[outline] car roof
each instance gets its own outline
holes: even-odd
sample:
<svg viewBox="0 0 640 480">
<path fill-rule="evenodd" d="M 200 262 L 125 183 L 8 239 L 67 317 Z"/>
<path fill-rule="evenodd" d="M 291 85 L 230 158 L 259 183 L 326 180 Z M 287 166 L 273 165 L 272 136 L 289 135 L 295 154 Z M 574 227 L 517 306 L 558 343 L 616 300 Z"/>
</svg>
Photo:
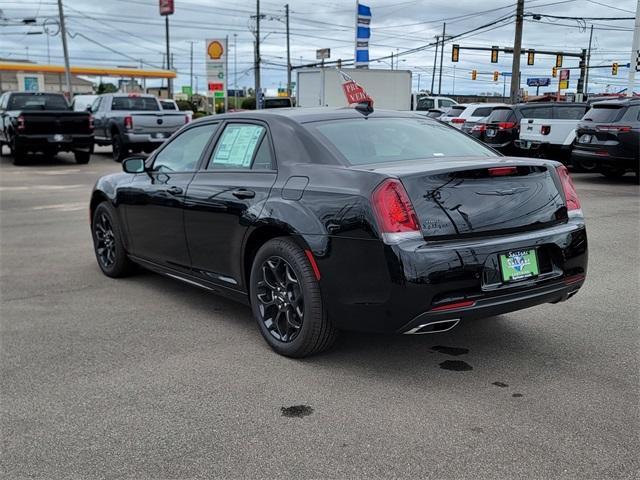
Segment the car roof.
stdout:
<svg viewBox="0 0 640 480">
<path fill-rule="evenodd" d="M 636 98 L 629 98 L 627 99 L 617 99 L 597 101 L 592 103 L 592 108 L 595 107 L 605 105 L 633 106 L 640 105 L 640 99 Z"/>
<path fill-rule="evenodd" d="M 362 118 L 365 116 L 354 108 L 344 107 L 312 107 L 308 108 L 302 107 L 295 107 L 291 108 L 268 109 L 258 110 L 249 110 L 206 117 L 196 120 L 198 122 L 205 120 L 214 121 L 234 119 L 243 119 L 284 120 L 288 119 L 300 124 L 319 121 L 334 120 L 356 118 Z M 375 110 L 367 118 L 418 118 L 423 120 L 428 117 L 418 115 L 411 111 Z"/>
</svg>

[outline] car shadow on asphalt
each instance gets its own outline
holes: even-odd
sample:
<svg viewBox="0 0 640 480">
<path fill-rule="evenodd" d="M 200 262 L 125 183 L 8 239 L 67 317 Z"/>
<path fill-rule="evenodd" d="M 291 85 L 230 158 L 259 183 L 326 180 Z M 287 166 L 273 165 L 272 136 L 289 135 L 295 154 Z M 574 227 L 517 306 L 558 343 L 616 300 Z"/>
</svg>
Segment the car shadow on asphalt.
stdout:
<svg viewBox="0 0 640 480">
<path fill-rule="evenodd" d="M 610 186 L 611 185 L 637 185 L 637 181 L 634 173 L 628 172 L 623 176 L 615 178 L 609 178 L 597 173 L 576 173 L 572 174 L 574 179 L 578 179 L 582 182 L 594 185 Z"/>
</svg>

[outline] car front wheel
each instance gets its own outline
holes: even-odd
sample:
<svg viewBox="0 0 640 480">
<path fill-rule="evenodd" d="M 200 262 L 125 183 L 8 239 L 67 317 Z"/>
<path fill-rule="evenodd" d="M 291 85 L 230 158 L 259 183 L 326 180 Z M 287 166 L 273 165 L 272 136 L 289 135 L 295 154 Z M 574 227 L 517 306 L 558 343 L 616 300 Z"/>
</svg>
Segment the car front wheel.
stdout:
<svg viewBox="0 0 640 480">
<path fill-rule="evenodd" d="M 103 273 L 108 276 L 114 278 L 123 277 L 131 273 L 133 268 L 133 264 L 127 255 L 123 243 L 121 230 L 117 218 L 115 209 L 106 201 L 99 204 L 94 211 L 92 222 L 92 234 L 96 258 Z"/>
<path fill-rule="evenodd" d="M 319 283 L 312 266 L 303 249 L 289 238 L 276 238 L 267 242 L 258 250 L 252 265 L 250 283 L 250 293 L 252 309 L 262 335 L 273 350 L 280 354 L 290 357 L 304 357 L 318 353 L 330 347 L 337 337 L 337 331 L 328 317 L 322 301 Z"/>
</svg>

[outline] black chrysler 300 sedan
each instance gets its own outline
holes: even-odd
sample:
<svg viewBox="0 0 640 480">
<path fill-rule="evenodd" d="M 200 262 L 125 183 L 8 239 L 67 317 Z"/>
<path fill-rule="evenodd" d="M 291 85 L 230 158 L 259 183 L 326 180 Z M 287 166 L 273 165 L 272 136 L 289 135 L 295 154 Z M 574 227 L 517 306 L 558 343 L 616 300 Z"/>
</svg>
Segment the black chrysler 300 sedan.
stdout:
<svg viewBox="0 0 640 480">
<path fill-rule="evenodd" d="M 148 158 L 132 157 L 124 161 L 124 172 L 100 178 L 91 197 L 92 231 L 98 265 L 110 278 L 127 275 L 135 263 L 173 278 L 250 304 L 262 335 L 274 350 L 286 356 L 301 357 L 326 349 L 341 329 L 393 333 L 425 333 L 448 330 L 462 320 L 489 316 L 568 299 L 584 284 L 587 267 L 587 236 L 579 200 L 565 166 L 553 161 L 504 157 L 457 130 L 431 119 L 408 113 L 377 111 L 367 116 L 354 109 L 298 109 L 237 113 L 199 120 L 184 127 Z"/>
</svg>

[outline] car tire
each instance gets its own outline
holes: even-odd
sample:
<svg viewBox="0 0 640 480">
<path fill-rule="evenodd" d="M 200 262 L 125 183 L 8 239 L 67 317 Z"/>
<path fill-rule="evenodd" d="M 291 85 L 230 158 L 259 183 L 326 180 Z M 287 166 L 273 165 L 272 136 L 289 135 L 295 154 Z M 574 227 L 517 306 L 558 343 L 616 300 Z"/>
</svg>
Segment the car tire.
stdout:
<svg viewBox="0 0 640 480">
<path fill-rule="evenodd" d="M 114 207 L 109 203 L 105 201 L 97 206 L 93 215 L 91 228 L 94 247 L 94 251 L 99 267 L 106 276 L 114 278 L 124 277 L 132 273 L 134 265 L 129 258 L 124 247 L 122 233 Z"/>
<path fill-rule="evenodd" d="M 88 164 L 90 160 L 91 156 L 91 151 L 85 151 L 76 150 L 74 153 L 75 160 L 77 164 Z"/>
<path fill-rule="evenodd" d="M 584 173 L 590 173 L 597 172 L 599 167 L 597 162 L 588 160 L 577 160 L 573 159 L 572 162 L 574 169 L 574 171 Z"/>
<path fill-rule="evenodd" d="M 300 358 L 316 354 L 329 348 L 334 342 L 337 336 L 337 331 L 328 317 L 323 304 L 320 286 L 312 266 L 304 250 L 289 238 L 279 237 L 266 242 L 256 253 L 251 270 L 249 295 L 253 313 L 263 337 L 274 351 L 287 357 Z"/>
<path fill-rule="evenodd" d="M 124 158 L 126 158 L 128 152 L 126 147 L 120 135 L 115 132 L 112 136 L 112 153 L 114 161 L 118 162 L 122 162 Z"/>
</svg>

